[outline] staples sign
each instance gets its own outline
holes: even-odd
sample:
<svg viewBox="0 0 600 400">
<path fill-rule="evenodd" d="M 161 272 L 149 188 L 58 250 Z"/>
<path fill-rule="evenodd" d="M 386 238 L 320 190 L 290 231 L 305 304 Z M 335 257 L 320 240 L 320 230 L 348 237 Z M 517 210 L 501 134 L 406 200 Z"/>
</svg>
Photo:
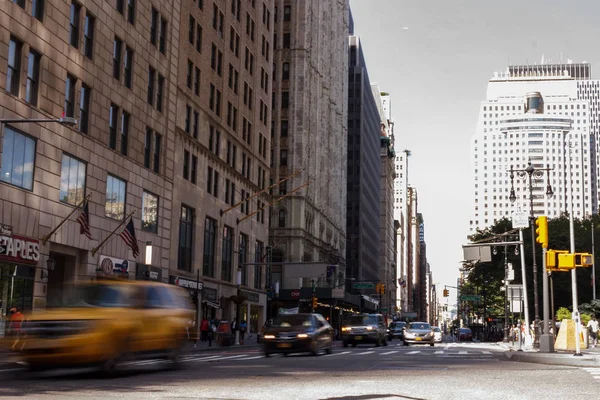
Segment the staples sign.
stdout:
<svg viewBox="0 0 600 400">
<path fill-rule="evenodd" d="M 15 235 L 10 236 L 0 236 L 0 260 L 4 260 L 17 263 L 30 264 L 36 264 L 40 258 L 39 240 Z"/>
</svg>

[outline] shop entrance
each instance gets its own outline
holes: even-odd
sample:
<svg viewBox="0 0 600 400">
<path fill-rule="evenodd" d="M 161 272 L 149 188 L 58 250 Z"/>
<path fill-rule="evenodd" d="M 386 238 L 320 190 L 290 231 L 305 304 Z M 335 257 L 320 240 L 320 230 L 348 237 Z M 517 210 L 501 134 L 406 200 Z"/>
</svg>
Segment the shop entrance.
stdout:
<svg viewBox="0 0 600 400">
<path fill-rule="evenodd" d="M 6 328 L 5 322 L 8 320 L 11 308 L 16 308 L 25 313 L 32 311 L 33 299 L 33 291 L 35 271 L 35 267 L 28 266 L 9 263 L 0 262 L 0 337 L 4 337 Z"/>
<path fill-rule="evenodd" d="M 46 307 L 49 308 L 60 307 L 63 303 L 63 296 L 65 295 L 67 287 L 65 286 L 72 284 L 74 279 L 74 274 L 76 267 L 76 257 L 52 252 L 49 256 L 55 260 L 54 270 L 48 274 Z"/>
</svg>

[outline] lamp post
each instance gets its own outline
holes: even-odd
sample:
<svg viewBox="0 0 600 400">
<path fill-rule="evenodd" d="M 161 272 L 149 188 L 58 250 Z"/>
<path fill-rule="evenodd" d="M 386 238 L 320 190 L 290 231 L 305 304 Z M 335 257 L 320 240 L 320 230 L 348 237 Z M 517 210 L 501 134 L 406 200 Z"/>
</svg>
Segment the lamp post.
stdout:
<svg viewBox="0 0 600 400">
<path fill-rule="evenodd" d="M 519 178 L 528 177 L 530 210 L 529 221 L 531 231 L 532 243 L 532 252 L 533 258 L 532 262 L 533 270 L 534 298 L 534 340 L 533 344 L 534 348 L 539 348 L 539 302 L 538 295 L 537 272 L 536 250 L 535 241 L 535 218 L 533 204 L 533 178 L 539 178 L 543 177 L 545 171 L 547 175 L 547 180 L 546 195 L 550 198 L 554 194 L 550 184 L 549 175 L 550 167 L 540 169 L 534 167 L 529 160 L 527 169 L 520 170 L 516 170 L 511 167 L 510 171 L 511 187 L 509 199 L 513 204 L 516 200 L 514 185 L 514 178 L 515 172 Z M 544 271 L 545 278 L 543 282 L 547 282 L 547 276 Z M 547 283 L 543 286 L 547 291 Z M 527 283 L 523 282 L 524 286 Z"/>
</svg>

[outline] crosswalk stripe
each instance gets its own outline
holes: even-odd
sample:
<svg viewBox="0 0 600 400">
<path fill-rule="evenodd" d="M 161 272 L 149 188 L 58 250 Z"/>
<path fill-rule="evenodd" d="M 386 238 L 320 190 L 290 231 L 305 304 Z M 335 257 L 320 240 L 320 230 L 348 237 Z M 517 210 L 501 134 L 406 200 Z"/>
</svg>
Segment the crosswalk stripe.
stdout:
<svg viewBox="0 0 600 400">
<path fill-rule="evenodd" d="M 435 354 L 444 354 L 444 351 L 442 350 L 438 350 L 440 351 L 435 351 L 434 355 Z"/>
<path fill-rule="evenodd" d="M 257 359 L 264 358 L 264 355 L 260 355 L 260 356 L 249 357 L 245 358 L 241 358 L 238 360 L 242 361 L 251 360 Z"/>
<path fill-rule="evenodd" d="M 349 351 L 343 351 L 345 352 L 338 353 L 334 353 L 325 355 L 325 357 L 341 355 L 349 354 L 351 352 Z"/>
<path fill-rule="evenodd" d="M 372 354 L 375 352 L 373 351 L 366 351 L 368 352 L 358 353 L 356 354 L 358 355 L 363 355 Z"/>
<path fill-rule="evenodd" d="M 459 351 L 459 353 L 457 354 L 464 355 L 469 353 L 466 351 Z"/>
<path fill-rule="evenodd" d="M 387 355 L 396 353 L 399 351 L 387 351 L 389 352 L 381 353 L 381 355 Z"/>
<path fill-rule="evenodd" d="M 407 352 L 407 354 L 417 354 L 421 352 L 422 351 L 411 351 Z"/>
<path fill-rule="evenodd" d="M 483 355 L 484 354 L 492 354 L 492 352 L 488 351 L 481 351 Z"/>
<path fill-rule="evenodd" d="M 196 361 L 200 361 L 214 359 L 221 357 L 219 356 L 207 356 L 203 357 L 190 357 L 183 360 L 182 360 L 183 362 Z"/>
</svg>

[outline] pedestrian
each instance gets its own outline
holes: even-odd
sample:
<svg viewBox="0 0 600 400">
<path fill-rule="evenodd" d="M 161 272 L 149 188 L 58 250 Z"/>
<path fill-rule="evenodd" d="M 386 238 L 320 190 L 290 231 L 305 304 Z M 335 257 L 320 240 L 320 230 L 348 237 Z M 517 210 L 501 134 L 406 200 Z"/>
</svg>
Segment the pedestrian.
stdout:
<svg viewBox="0 0 600 400">
<path fill-rule="evenodd" d="M 201 330 L 201 341 L 206 343 L 209 330 L 209 322 L 206 317 L 203 317 L 200 328 Z"/>
<path fill-rule="evenodd" d="M 589 333 L 590 338 L 591 336 L 592 342 L 592 346 L 590 346 L 596 348 L 597 342 L 599 324 L 596 318 L 596 316 L 593 316 L 591 320 L 589 321 L 587 325 Z"/>
<path fill-rule="evenodd" d="M 240 344 L 242 344 L 244 343 L 244 339 L 247 327 L 247 324 L 245 320 L 241 322 L 239 326 L 239 330 Z"/>
<path fill-rule="evenodd" d="M 212 342 L 216 331 L 216 327 L 214 323 L 214 321 L 209 321 L 208 325 L 207 338 L 209 347 L 212 347 Z"/>
<path fill-rule="evenodd" d="M 25 318 L 18 307 L 14 307 L 10 309 L 9 328 L 10 336 L 14 337 L 14 339 L 18 339 L 22 327 L 23 321 Z"/>
</svg>

